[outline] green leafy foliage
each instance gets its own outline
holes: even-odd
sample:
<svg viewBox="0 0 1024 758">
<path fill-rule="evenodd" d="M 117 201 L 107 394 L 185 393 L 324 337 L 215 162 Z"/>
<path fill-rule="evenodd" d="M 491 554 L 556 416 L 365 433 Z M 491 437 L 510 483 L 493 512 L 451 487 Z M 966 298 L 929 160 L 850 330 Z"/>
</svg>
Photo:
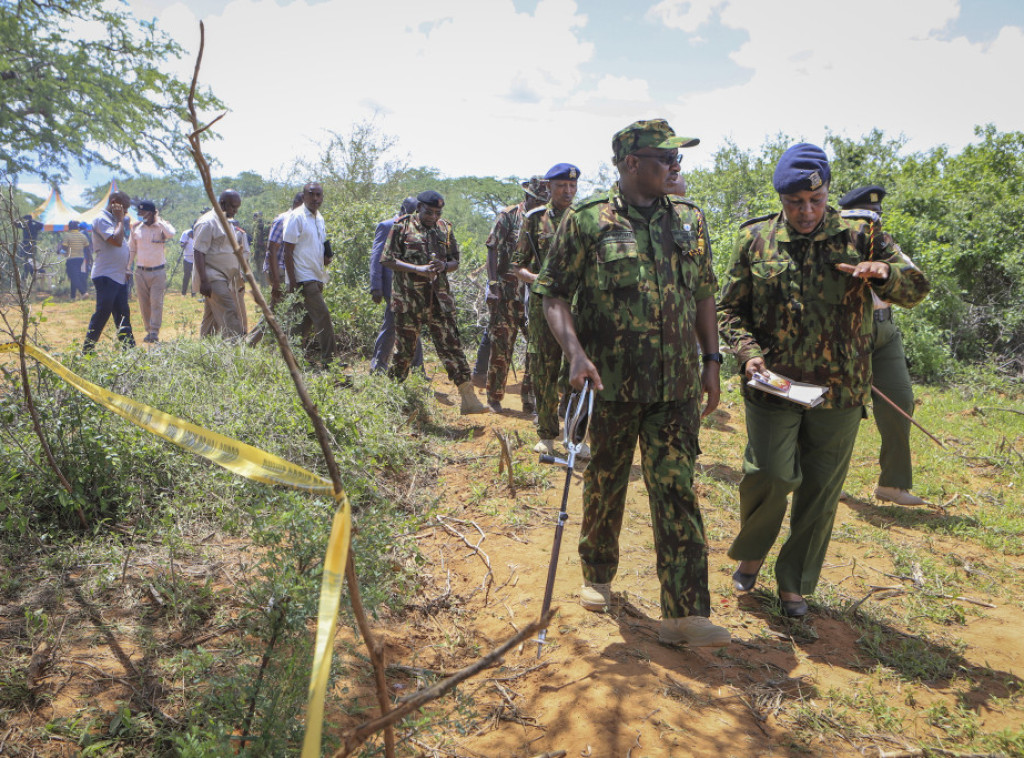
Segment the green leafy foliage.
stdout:
<svg viewBox="0 0 1024 758">
<path fill-rule="evenodd" d="M 188 84 L 162 71 L 160 62 L 182 56 L 181 47 L 158 29 L 154 21 L 139 20 L 128 9 L 95 0 L 68 0 L 64 2 L 7 2 L 0 4 L 0 76 L 4 94 L 0 101 L 0 165 L 9 173 L 31 173 L 52 181 L 66 177 L 73 162 L 83 165 L 99 165 L 122 170 L 128 166 L 151 162 L 162 169 L 188 158 L 177 146 L 184 136 Z M 224 107 L 206 90 L 197 93 L 197 104 L 204 109 Z"/>
</svg>

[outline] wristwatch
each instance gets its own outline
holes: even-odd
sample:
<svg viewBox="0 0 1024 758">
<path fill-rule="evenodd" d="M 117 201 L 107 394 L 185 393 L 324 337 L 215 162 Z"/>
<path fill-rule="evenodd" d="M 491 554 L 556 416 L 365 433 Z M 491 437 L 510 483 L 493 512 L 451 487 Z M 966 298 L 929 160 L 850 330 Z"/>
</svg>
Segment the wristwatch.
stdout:
<svg viewBox="0 0 1024 758">
<path fill-rule="evenodd" d="M 714 353 L 706 353 L 701 356 L 702 363 L 715 362 L 722 364 L 723 362 L 723 356 L 719 351 Z"/>
</svg>

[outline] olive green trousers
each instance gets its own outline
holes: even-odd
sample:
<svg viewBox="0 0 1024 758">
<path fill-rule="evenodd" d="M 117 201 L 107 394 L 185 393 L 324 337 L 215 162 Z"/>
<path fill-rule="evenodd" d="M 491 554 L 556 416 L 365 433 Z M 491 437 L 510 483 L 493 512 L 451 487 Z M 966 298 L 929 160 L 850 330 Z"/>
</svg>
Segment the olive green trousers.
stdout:
<svg viewBox="0 0 1024 758">
<path fill-rule="evenodd" d="M 912 423 L 876 394 L 872 392 L 872 403 L 874 420 L 881 439 L 879 458 L 880 473 L 878 479 L 878 485 L 910 490 L 913 486 L 912 467 L 909 437 Z M 914 407 L 914 396 L 901 336 L 892 319 L 880 322 L 876 321 L 874 335 L 875 342 L 872 357 L 873 384 L 908 414 L 913 415 Z"/>
<path fill-rule="evenodd" d="M 809 595 L 816 587 L 829 543 L 838 502 L 849 465 L 863 408 L 859 406 L 846 409 L 808 409 L 786 400 L 767 398 L 744 398 L 748 441 L 744 456 L 743 475 L 739 488 L 741 527 L 728 553 L 734 560 L 763 560 L 777 540 L 786 513 L 788 496 L 792 493 L 790 532 L 778 555 L 775 572 L 779 591 Z"/>
</svg>

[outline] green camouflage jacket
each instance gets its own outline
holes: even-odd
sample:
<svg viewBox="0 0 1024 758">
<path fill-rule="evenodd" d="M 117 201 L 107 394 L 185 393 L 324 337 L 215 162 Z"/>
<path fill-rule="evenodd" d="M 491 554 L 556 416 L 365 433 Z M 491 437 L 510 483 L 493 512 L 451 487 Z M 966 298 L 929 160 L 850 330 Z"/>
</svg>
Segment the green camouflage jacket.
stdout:
<svg viewBox="0 0 1024 758">
<path fill-rule="evenodd" d="M 550 202 L 546 205 L 536 207 L 524 215 L 521 229 L 512 263 L 517 268 L 524 268 L 536 274 L 540 271 L 549 252 L 555 232 L 565 212 L 557 213 Z"/>
<path fill-rule="evenodd" d="M 571 303 L 576 296 L 574 323 L 581 345 L 601 375 L 605 389 L 597 394 L 604 400 L 643 403 L 692 399 L 700 396 L 700 375 L 695 324 L 697 301 L 714 296 L 717 285 L 712 266 L 712 255 L 705 218 L 697 206 L 682 200 L 659 199 L 649 222 L 637 208 L 625 205 L 617 185 L 574 206 L 563 218 L 533 291 Z"/>
<path fill-rule="evenodd" d="M 514 299 L 517 295 L 519 284 L 505 281 L 503 277 L 509 270 L 516 251 L 516 247 L 525 214 L 525 202 L 499 210 L 485 245 L 488 251 L 488 263 L 489 275 L 494 274 L 489 283 L 492 292 L 503 299 Z"/>
<path fill-rule="evenodd" d="M 443 261 L 460 261 L 460 250 L 452 232 L 452 225 L 443 218 L 438 221 L 435 227 L 428 229 L 421 224 L 416 214 L 409 214 L 401 217 L 394 223 L 384 247 L 381 257 L 382 264 L 395 260 L 400 260 L 413 265 L 427 265 L 435 255 Z M 432 298 L 436 297 L 442 311 L 452 312 L 456 309 L 446 273 L 441 273 L 432 281 L 406 272 L 394 270 L 391 308 L 395 313 L 413 312 L 428 308 Z"/>
<path fill-rule="evenodd" d="M 829 390 L 821 407 L 839 409 L 866 404 L 870 393 L 873 322 L 872 287 L 881 299 L 910 308 L 922 300 L 929 290 L 929 282 L 882 229 L 877 219 L 842 218 L 836 210 L 828 207 L 822 228 L 810 236 L 797 234 L 780 213 L 756 219 L 741 226 L 731 266 L 725 279 L 718 307 L 721 338 L 737 358 L 741 371 L 748 360 L 761 355 L 769 369 L 794 380 L 827 386 Z M 867 259 L 885 260 L 890 266 L 889 278 L 872 284 L 836 270 L 835 263 L 855 264 Z"/>
</svg>

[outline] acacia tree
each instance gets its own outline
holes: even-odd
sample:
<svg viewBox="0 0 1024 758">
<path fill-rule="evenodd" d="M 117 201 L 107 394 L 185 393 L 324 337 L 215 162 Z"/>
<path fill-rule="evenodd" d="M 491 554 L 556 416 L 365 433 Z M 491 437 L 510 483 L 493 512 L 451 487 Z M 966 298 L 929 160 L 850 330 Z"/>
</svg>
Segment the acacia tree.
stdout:
<svg viewBox="0 0 1024 758">
<path fill-rule="evenodd" d="M 160 63 L 181 56 L 182 48 L 157 28 L 154 22 L 137 19 L 129 10 L 98 0 L 17 0 L 0 2 L 0 166 L 8 174 L 28 173 L 53 182 L 67 177 L 71 165 L 101 165 L 113 169 L 137 168 L 142 161 L 164 168 L 180 164 L 187 155 L 180 147 L 186 130 L 184 106 L 189 85 L 160 69 Z M 207 91 L 198 97 L 202 108 L 219 108 L 223 105 Z"/>
</svg>

